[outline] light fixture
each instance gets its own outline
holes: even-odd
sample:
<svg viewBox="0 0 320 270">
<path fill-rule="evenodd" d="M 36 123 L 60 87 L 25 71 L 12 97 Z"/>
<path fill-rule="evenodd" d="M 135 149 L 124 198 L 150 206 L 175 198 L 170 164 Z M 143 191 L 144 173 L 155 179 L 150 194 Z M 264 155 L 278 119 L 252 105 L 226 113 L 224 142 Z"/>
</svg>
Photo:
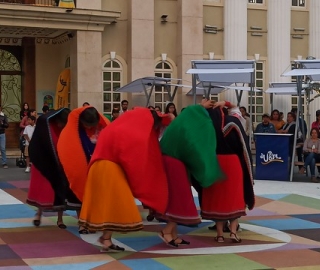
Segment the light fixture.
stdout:
<svg viewBox="0 0 320 270">
<path fill-rule="evenodd" d="M 206 33 L 210 33 L 217 34 L 218 31 L 222 31 L 222 29 L 218 29 L 218 28 L 217 26 L 209 25 L 205 25 L 203 29 L 204 32 Z"/>
<path fill-rule="evenodd" d="M 250 29 L 255 30 L 262 30 L 262 27 L 256 26 L 250 26 Z"/>
<path fill-rule="evenodd" d="M 112 51 L 110 51 L 110 59 L 113 60 L 116 58 L 116 52 Z"/>
<path fill-rule="evenodd" d="M 254 54 L 255 61 L 259 61 L 260 57 L 260 54 Z"/>
<path fill-rule="evenodd" d="M 292 38 L 297 39 L 303 39 L 303 35 L 292 35 Z"/>
<path fill-rule="evenodd" d="M 166 23 L 167 21 L 168 14 L 167 16 L 167 14 L 163 14 L 161 17 L 161 23 Z"/>
<path fill-rule="evenodd" d="M 204 32 L 207 33 L 217 34 L 217 30 L 205 29 L 204 28 Z"/>
<path fill-rule="evenodd" d="M 300 60 L 302 60 L 302 55 L 297 55 L 297 59 Z"/>
<path fill-rule="evenodd" d="M 251 36 L 263 36 L 263 33 L 253 32 L 252 31 Z"/>
<path fill-rule="evenodd" d="M 294 31 L 305 31 L 305 28 L 293 28 Z"/>
<path fill-rule="evenodd" d="M 167 54 L 166 53 L 162 53 L 161 55 L 161 59 L 164 63 L 167 59 Z"/>
<path fill-rule="evenodd" d="M 214 52 L 210 52 L 208 53 L 209 55 L 209 59 L 212 60 L 214 59 Z"/>
</svg>

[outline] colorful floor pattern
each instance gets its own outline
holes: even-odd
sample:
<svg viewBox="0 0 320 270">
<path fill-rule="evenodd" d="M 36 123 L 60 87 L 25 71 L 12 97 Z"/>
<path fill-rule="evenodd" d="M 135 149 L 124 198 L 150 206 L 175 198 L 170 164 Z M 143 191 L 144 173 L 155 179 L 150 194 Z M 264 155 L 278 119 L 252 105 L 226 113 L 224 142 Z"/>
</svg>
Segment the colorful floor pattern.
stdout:
<svg viewBox="0 0 320 270">
<path fill-rule="evenodd" d="M 37 270 L 70 269 L 115 269 L 119 270 L 134 269 L 153 269 L 157 270 L 176 269 L 237 269 L 241 270 L 256 269 L 308 269 L 320 269 L 320 184 L 261 181 L 256 181 L 255 189 L 257 194 L 256 201 L 256 208 L 240 221 L 242 230 L 239 234 L 243 241 L 241 244 L 232 244 L 228 239 L 227 233 L 225 243 L 219 244 L 213 240 L 214 232 L 207 229 L 213 223 L 205 220 L 198 228 L 179 227 L 179 232 L 184 235 L 183 238 L 191 242 L 190 246 L 173 249 L 166 246 L 157 235 L 164 225 L 157 222 L 145 222 L 145 229 L 141 232 L 126 234 L 115 234 L 114 242 L 126 247 L 126 252 L 114 254 L 101 253 L 96 240 L 100 234 L 86 235 L 81 239 L 77 232 L 77 220 L 73 211 L 66 211 L 64 220 L 68 227 L 65 231 L 56 227 L 56 215 L 52 213 L 46 213 L 39 228 L 33 227 L 32 222 L 35 211 L 25 203 L 29 183 L 26 175 L 22 170 L 20 178 L 5 180 L 0 176 L 0 269 L 26 270 L 31 269 Z M 142 217 L 146 217 L 146 211 L 141 208 Z"/>
</svg>

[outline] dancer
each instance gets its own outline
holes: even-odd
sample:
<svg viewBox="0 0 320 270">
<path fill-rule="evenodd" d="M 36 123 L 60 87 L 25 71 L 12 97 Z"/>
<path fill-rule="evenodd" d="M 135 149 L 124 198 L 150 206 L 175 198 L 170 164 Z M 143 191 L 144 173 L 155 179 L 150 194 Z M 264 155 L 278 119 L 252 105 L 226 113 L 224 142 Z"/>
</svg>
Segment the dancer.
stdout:
<svg viewBox="0 0 320 270">
<path fill-rule="evenodd" d="M 58 143 L 58 154 L 71 189 L 75 196 L 69 198 L 67 202 L 68 207 L 75 207 L 79 217 L 82 199 L 87 176 L 88 165 L 89 163 L 95 147 L 101 131 L 110 123 L 109 120 L 102 115 L 92 106 L 85 106 L 72 111 L 69 116 L 67 125 L 61 133 Z M 90 233 L 88 230 L 80 226 L 79 231 L 80 234 L 86 234 Z"/>
<path fill-rule="evenodd" d="M 214 239 L 218 242 L 224 242 L 223 229 L 224 222 L 230 221 L 230 238 L 232 242 L 240 243 L 241 239 L 237 236 L 238 218 L 246 214 L 245 210 L 247 206 L 250 211 L 254 206 L 253 178 L 252 175 L 249 148 L 242 125 L 238 119 L 225 113 L 222 107 L 229 107 L 233 105 L 228 102 L 223 101 L 215 103 L 215 108 L 208 111 L 216 131 L 217 141 L 217 148 L 216 152 L 218 156 L 220 166 L 225 175 L 225 179 L 210 186 L 202 190 L 202 207 L 201 212 L 202 218 L 214 220 L 217 226 L 217 235 Z"/>
<path fill-rule="evenodd" d="M 107 252 L 119 252 L 125 249 L 113 244 L 111 238 L 113 231 L 128 232 L 140 230 L 143 228 L 142 220 L 134 199 L 138 199 L 147 207 L 163 214 L 167 208 L 168 196 L 168 186 L 160 149 L 158 138 L 160 128 L 167 119 L 159 117 L 157 113 L 146 108 L 137 108 L 127 112 L 101 132 L 96 148 L 91 160 L 85 189 L 79 223 L 83 227 L 93 230 L 103 231 L 103 235 L 98 240 Z"/>
<path fill-rule="evenodd" d="M 169 221 L 159 234 L 160 238 L 164 240 L 170 247 L 177 247 L 180 245 L 188 245 L 190 242 L 178 237 L 177 224 L 189 226 L 193 226 L 199 223 L 200 219 L 193 198 L 189 179 L 188 178 L 187 169 L 190 174 L 195 175 L 201 185 L 205 187 L 209 186 L 214 182 L 223 177 L 219 167 L 218 161 L 215 157 L 216 146 L 215 133 L 211 120 L 205 109 L 213 106 L 212 101 L 204 101 L 202 105 L 190 106 L 185 109 L 166 130 L 160 143 L 163 155 L 163 159 L 167 175 L 169 190 L 169 201 L 165 214 L 160 218 Z"/>
<path fill-rule="evenodd" d="M 65 108 L 55 111 L 51 111 L 46 114 L 39 117 L 29 147 L 29 151 L 30 159 L 33 163 L 31 172 L 30 187 L 28 193 L 27 203 L 34 206 L 39 207 L 32 223 L 38 227 L 41 223 L 41 218 L 43 210 L 58 211 L 58 217 L 57 224 L 59 228 L 64 229 L 66 228 L 62 218 L 65 207 L 65 200 L 69 192 L 67 179 L 64 173 L 57 155 L 57 141 L 62 130 L 66 124 L 68 115 L 70 111 Z"/>
</svg>

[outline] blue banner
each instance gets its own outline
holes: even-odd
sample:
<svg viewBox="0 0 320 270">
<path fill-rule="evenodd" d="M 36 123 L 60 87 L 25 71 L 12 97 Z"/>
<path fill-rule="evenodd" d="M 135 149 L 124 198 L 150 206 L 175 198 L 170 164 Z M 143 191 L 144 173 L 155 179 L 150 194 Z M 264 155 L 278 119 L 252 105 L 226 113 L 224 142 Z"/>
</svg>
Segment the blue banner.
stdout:
<svg viewBox="0 0 320 270">
<path fill-rule="evenodd" d="M 255 179 L 260 180 L 272 180 L 289 181 L 289 141 L 290 135 L 283 134 L 279 134 L 255 133 L 256 143 L 256 175 Z"/>
</svg>

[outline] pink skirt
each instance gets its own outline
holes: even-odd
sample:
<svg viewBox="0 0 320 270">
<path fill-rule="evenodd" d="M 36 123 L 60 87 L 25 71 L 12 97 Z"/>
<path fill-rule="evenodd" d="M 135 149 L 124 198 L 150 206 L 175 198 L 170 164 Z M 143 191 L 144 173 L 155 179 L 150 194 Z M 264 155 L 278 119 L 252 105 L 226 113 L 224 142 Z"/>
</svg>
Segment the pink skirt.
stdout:
<svg viewBox="0 0 320 270">
<path fill-rule="evenodd" d="M 201 221 L 199 214 L 195 205 L 190 184 L 185 166 L 182 162 L 174 158 L 167 156 L 163 156 L 163 160 L 168 181 L 169 199 L 167 209 L 165 215 L 156 214 L 156 217 L 166 220 L 175 222 L 184 225 L 195 225 L 200 223 Z"/>
</svg>

